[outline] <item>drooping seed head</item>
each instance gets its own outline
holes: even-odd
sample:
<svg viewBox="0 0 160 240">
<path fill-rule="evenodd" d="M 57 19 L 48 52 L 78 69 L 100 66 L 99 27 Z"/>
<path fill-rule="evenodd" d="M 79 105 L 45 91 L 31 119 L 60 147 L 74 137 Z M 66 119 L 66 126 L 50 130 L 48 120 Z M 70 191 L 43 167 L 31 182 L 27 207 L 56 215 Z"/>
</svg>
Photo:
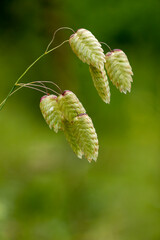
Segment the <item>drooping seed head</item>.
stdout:
<svg viewBox="0 0 160 240">
<path fill-rule="evenodd" d="M 105 67 L 107 71 L 109 77 L 112 82 L 120 91 L 126 93 L 128 90 L 130 93 L 131 89 L 131 82 L 133 82 L 132 77 L 133 73 L 130 64 L 126 55 L 123 51 L 119 49 L 116 49 L 111 52 L 108 52 L 106 55 L 106 60 Z"/>
<path fill-rule="evenodd" d="M 51 129 L 53 128 L 56 133 L 57 133 L 59 129 L 62 129 L 62 115 L 58 107 L 57 100 L 57 96 L 55 95 L 46 95 L 42 97 L 40 101 L 40 109 L 44 118 Z"/>
<path fill-rule="evenodd" d="M 85 29 L 80 29 L 74 34 L 72 34 L 69 40 L 70 45 L 73 51 L 83 62 L 93 66 L 99 69 L 103 68 L 105 61 L 105 57 L 101 45 L 95 37 L 91 32 Z"/>
<path fill-rule="evenodd" d="M 58 132 L 58 128 L 59 129 L 63 130 L 67 140 L 72 148 L 76 155 L 80 158 L 84 155 L 86 159 L 90 162 L 93 160 L 96 161 L 98 156 L 98 150 L 99 148 L 97 135 L 92 122 L 91 118 L 87 115 L 85 110 L 74 93 L 66 89 L 60 96 L 51 95 L 47 95 L 42 97 L 40 103 L 40 108 L 45 119 L 49 126 Z"/>
<path fill-rule="evenodd" d="M 82 113 L 85 113 L 86 111 L 81 103 L 74 93 L 68 90 L 66 90 L 59 96 L 58 96 L 57 100 L 59 108 L 61 111 L 65 119 L 69 121 L 70 122 L 77 116 Z"/>
<path fill-rule="evenodd" d="M 77 156 L 77 157 L 82 158 L 83 153 L 82 152 L 79 146 L 76 135 L 75 132 L 76 134 L 75 128 L 75 124 L 73 123 L 68 122 L 70 121 L 64 120 L 63 123 L 63 130 L 66 138 L 72 149 Z"/>
<path fill-rule="evenodd" d="M 75 117 L 73 122 L 75 125 L 75 132 L 78 143 L 80 147 L 80 148 L 84 154 L 85 158 L 90 162 L 93 160 L 96 161 L 98 156 L 98 150 L 99 148 L 97 135 L 91 119 L 87 114 L 82 114 L 76 117 Z"/>
<path fill-rule="evenodd" d="M 105 103 L 110 103 L 110 89 L 108 80 L 105 69 L 104 68 L 100 70 L 99 69 L 94 67 L 91 65 L 90 64 L 89 68 L 92 78 L 94 85 L 97 90 L 99 95 Z"/>
</svg>

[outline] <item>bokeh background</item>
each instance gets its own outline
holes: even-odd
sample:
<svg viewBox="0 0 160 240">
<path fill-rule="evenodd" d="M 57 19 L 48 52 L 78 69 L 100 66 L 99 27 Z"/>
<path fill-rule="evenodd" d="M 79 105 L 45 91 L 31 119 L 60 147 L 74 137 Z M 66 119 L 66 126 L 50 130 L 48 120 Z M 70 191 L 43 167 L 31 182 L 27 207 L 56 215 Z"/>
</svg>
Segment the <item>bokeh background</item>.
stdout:
<svg viewBox="0 0 160 240">
<path fill-rule="evenodd" d="M 63 133 L 56 134 L 48 128 L 39 109 L 39 102 L 41 93 L 25 88 L 10 98 L 0 114 L 0 240 L 7 240 L 105 240 L 160 240 L 160 234 L 160 82 L 159 71 L 160 63 L 159 59 L 160 53 L 160 0 L 115 0 L 105 1 L 87 0 L 83 1 L 67 0 L 2 0 L 0 10 L 0 102 L 4 99 L 11 87 L 24 70 L 44 51 L 51 38 L 54 30 L 65 25 L 74 29 L 85 28 L 89 30 L 101 41 L 108 43 L 112 49 L 119 48 L 126 52 L 132 66 L 134 74 L 131 94 L 123 95 L 110 83 L 111 91 L 111 102 L 108 106 L 100 99 L 94 87 L 89 73 L 87 64 L 83 64 L 71 50 L 69 44 L 66 44 L 41 60 L 29 71 L 22 81 L 48 80 L 56 82 L 62 89 L 72 90 L 82 102 L 93 121 L 99 138 L 100 148 L 98 162 L 89 164 L 85 159 L 80 160 L 74 154 L 65 139 Z M 70 30 L 64 30 L 58 33 L 52 46 L 56 46 L 72 34 Z M 105 53 L 109 50 L 103 46 Z"/>
</svg>

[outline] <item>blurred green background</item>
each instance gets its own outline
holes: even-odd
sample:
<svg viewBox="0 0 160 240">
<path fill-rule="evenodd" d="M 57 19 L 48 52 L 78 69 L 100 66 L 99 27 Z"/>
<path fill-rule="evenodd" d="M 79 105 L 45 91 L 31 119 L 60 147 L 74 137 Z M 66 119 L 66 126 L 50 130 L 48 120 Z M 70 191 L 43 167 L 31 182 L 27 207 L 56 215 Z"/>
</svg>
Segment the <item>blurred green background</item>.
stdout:
<svg viewBox="0 0 160 240">
<path fill-rule="evenodd" d="M 111 91 L 111 101 L 110 105 L 105 104 L 98 95 L 94 87 L 89 73 L 87 64 L 83 64 L 71 50 L 69 44 L 66 44 L 41 60 L 29 71 L 22 81 L 50 80 L 55 82 L 63 89 L 68 89 L 74 92 L 83 104 L 92 119 L 98 135 L 100 147 L 98 162 L 89 164 L 85 159 L 80 160 L 74 154 L 61 132 L 57 134 L 50 130 L 42 117 L 39 107 L 40 93 L 29 89 L 23 89 L 10 98 L 0 114 L 0 240 L 107 240 L 160 240 L 160 93 L 159 61 L 160 51 L 160 0 L 143 0 L 139 1 L 117 0 L 104 1 L 88 0 L 83 1 L 67 0 L 3 0 L 1 4 L 0 13 L 0 101 L 3 100 L 16 80 L 21 74 L 37 57 L 43 53 L 55 30 L 60 27 L 67 26 L 74 29 L 85 28 L 89 30 L 101 41 L 108 43 L 112 49 L 119 48 L 126 52 L 133 69 L 134 74 L 131 94 L 123 95 L 110 83 Z M 69 30 L 64 30 L 58 33 L 52 46 L 56 46 L 72 34 Z M 105 53 L 109 50 L 103 46 Z"/>
</svg>

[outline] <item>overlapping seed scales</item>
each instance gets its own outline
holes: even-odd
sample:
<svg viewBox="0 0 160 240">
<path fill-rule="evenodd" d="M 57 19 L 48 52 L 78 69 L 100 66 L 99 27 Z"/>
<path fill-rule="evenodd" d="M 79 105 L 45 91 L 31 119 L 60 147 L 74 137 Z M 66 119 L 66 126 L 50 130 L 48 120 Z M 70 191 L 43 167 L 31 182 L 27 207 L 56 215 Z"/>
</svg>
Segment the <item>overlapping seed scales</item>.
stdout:
<svg viewBox="0 0 160 240">
<path fill-rule="evenodd" d="M 74 93 L 68 90 L 66 90 L 62 95 L 58 96 L 57 100 L 59 108 L 61 111 L 65 119 L 69 121 L 70 123 L 74 118 L 74 117 L 78 116 L 78 115 L 86 112 L 86 111 L 83 106 L 80 102 L 79 100 Z"/>
<path fill-rule="evenodd" d="M 76 155 L 80 158 L 84 155 L 86 159 L 90 162 L 93 160 L 97 161 L 98 153 L 98 147 L 99 149 L 97 135 L 94 128 L 91 118 L 87 115 L 85 110 L 74 93 L 67 90 L 62 94 L 58 97 L 54 95 L 45 96 L 41 98 L 40 107 L 42 113 L 48 125 L 52 128 L 57 132 L 59 129 L 63 130 L 66 138 Z"/>
<path fill-rule="evenodd" d="M 93 81 L 94 85 L 97 90 L 99 95 L 105 103 L 110 103 L 110 89 L 108 80 L 105 69 L 104 68 L 100 70 L 99 69 L 94 67 L 91 65 L 90 64 L 89 68 Z"/>
<path fill-rule="evenodd" d="M 53 95 L 46 95 L 41 98 L 40 105 L 40 109 L 44 118 L 51 129 L 52 129 L 52 127 L 57 134 L 58 130 L 62 128 L 62 116 L 60 110 L 58 109 L 58 105 L 56 99 L 57 101 L 57 96 Z"/>
<path fill-rule="evenodd" d="M 76 157 L 82 158 L 83 153 L 82 152 L 78 144 L 77 139 L 75 132 L 75 124 L 73 123 L 68 122 L 70 121 L 64 120 L 63 123 L 63 130 L 66 138 L 72 149 L 75 153 L 78 156 Z"/>
<path fill-rule="evenodd" d="M 78 143 L 81 149 L 84 154 L 85 158 L 90 162 L 93 160 L 96 161 L 98 156 L 98 150 L 99 148 L 97 135 L 91 119 L 87 114 L 83 114 L 74 118 L 74 123 L 76 127 L 75 131 L 75 135 L 76 133 Z"/>
<path fill-rule="evenodd" d="M 79 29 L 75 34 L 71 35 L 70 39 L 69 40 L 70 45 L 73 51 L 83 62 L 89 64 L 87 65 L 92 65 L 100 70 L 102 68 L 103 68 L 105 61 L 105 57 L 103 51 L 103 50 L 101 47 L 101 45 L 91 32 L 85 29 Z"/>
<path fill-rule="evenodd" d="M 106 55 L 106 61 L 105 65 L 108 75 L 110 79 L 113 83 L 120 91 L 126 93 L 128 90 L 130 93 L 131 87 L 131 82 L 133 82 L 132 77 L 133 73 L 130 64 L 126 55 L 122 50 L 116 49 L 111 52 L 108 52 Z"/>
</svg>

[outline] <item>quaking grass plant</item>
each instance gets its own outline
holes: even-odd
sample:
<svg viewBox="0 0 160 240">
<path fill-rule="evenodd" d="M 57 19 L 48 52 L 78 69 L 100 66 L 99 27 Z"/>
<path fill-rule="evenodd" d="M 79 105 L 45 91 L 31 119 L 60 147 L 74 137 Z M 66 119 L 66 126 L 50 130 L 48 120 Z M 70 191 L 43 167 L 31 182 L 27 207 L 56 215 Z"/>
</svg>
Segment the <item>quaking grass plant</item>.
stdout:
<svg viewBox="0 0 160 240">
<path fill-rule="evenodd" d="M 73 92 L 68 90 L 62 91 L 57 84 L 51 81 L 37 81 L 26 83 L 20 83 L 20 81 L 31 68 L 36 63 L 43 57 L 60 47 L 65 43 L 69 42 L 71 48 L 80 60 L 89 65 L 89 70 L 95 87 L 102 100 L 106 103 L 110 103 L 110 90 L 108 77 L 119 90 L 119 91 L 124 93 L 131 91 L 131 85 L 133 72 L 126 55 L 123 51 L 119 49 L 111 50 L 107 44 L 102 42 L 99 42 L 91 32 L 85 29 L 79 29 L 75 32 L 73 29 L 66 27 L 62 27 L 55 31 L 52 39 L 44 53 L 33 62 L 18 79 L 13 86 L 7 96 L 0 105 L 0 111 L 4 107 L 9 97 L 24 87 L 30 88 L 46 94 L 40 98 L 40 109 L 45 120 L 49 127 L 57 133 L 59 130 L 63 132 L 67 140 L 77 157 L 82 158 L 83 155 L 90 163 L 92 160 L 96 161 L 98 157 L 98 151 L 99 147 L 97 134 L 91 119 L 87 114 L 85 109 L 82 104 Z M 49 49 L 54 40 L 56 33 L 63 29 L 67 29 L 73 31 L 73 33 L 68 40 L 66 40 L 57 46 L 51 49 Z M 110 52 L 105 55 L 101 45 L 101 43 L 105 44 L 109 48 Z M 59 93 L 52 88 L 48 87 L 48 84 L 51 84 L 58 89 Z"/>
</svg>

